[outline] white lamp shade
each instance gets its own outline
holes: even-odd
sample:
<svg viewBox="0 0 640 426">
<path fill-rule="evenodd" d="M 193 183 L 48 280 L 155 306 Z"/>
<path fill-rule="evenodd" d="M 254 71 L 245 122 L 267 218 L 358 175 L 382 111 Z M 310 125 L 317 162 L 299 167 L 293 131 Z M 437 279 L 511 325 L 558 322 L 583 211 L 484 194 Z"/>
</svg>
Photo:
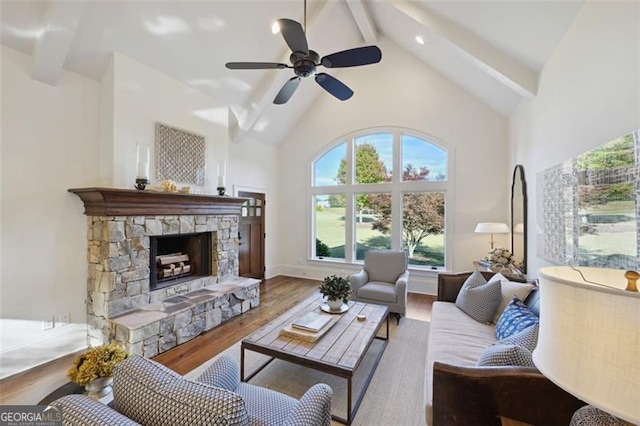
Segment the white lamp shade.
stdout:
<svg viewBox="0 0 640 426">
<path fill-rule="evenodd" d="M 533 354 L 533 360 L 538 369 L 555 384 L 578 398 L 615 416 L 635 424 L 640 422 L 640 293 L 625 291 L 626 281 L 623 270 L 578 267 L 585 279 L 571 266 L 540 268 L 540 328 L 538 344 Z M 604 284 L 611 287 L 603 287 L 589 282 Z"/>
<path fill-rule="evenodd" d="M 475 229 L 474 233 L 490 233 L 494 234 L 501 233 L 508 233 L 510 232 L 509 228 L 506 223 L 485 222 L 487 223 L 478 223 Z"/>
</svg>

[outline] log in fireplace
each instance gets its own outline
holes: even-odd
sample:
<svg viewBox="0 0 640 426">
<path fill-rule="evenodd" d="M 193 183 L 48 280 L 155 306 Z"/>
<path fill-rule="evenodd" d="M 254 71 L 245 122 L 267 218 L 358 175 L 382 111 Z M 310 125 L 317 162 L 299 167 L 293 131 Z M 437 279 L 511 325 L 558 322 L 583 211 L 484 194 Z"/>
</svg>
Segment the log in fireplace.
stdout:
<svg viewBox="0 0 640 426">
<path fill-rule="evenodd" d="M 211 275 L 212 258 L 211 251 L 212 240 L 210 231 L 202 233 L 156 236 L 150 236 L 150 287 L 151 291 L 178 284 L 198 277 Z"/>
</svg>

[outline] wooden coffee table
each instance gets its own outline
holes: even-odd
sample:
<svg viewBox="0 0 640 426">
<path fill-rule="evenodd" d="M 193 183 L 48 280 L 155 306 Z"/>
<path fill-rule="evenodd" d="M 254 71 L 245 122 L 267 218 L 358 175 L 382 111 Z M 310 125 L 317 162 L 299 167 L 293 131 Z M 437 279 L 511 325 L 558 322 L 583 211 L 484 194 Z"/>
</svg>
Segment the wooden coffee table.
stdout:
<svg viewBox="0 0 640 426">
<path fill-rule="evenodd" d="M 386 346 L 389 332 L 388 307 L 358 302 L 349 302 L 351 306 L 347 312 L 340 315 L 339 319 L 324 336 L 315 342 L 308 342 L 293 338 L 280 336 L 280 330 L 289 325 L 297 318 L 307 312 L 312 311 L 320 312 L 319 307 L 323 300 L 319 295 L 307 299 L 270 322 L 243 340 L 241 344 L 241 381 L 248 381 L 275 359 L 280 359 L 347 379 L 347 419 L 332 415 L 333 419 L 349 425 L 351 424 Z M 352 380 L 366 353 L 374 339 L 383 340 L 383 345 L 377 354 L 372 368 L 356 401 L 352 405 Z M 263 364 L 249 375 L 245 377 L 245 350 L 249 350 L 270 356 L 270 360 Z M 386 333 L 384 337 L 376 336 L 384 322 L 386 322 Z M 366 320 L 360 322 L 356 317 L 360 314 L 366 315 Z"/>
</svg>

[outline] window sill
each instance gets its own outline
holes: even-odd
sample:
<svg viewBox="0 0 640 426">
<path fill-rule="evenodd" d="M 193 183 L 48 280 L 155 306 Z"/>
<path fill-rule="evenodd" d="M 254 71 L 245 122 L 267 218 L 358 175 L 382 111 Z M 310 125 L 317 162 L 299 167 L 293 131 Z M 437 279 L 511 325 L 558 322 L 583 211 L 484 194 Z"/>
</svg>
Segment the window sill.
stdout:
<svg viewBox="0 0 640 426">
<path fill-rule="evenodd" d="M 325 258 L 321 259 L 317 258 L 308 258 L 307 261 L 309 265 L 343 265 L 347 269 L 356 271 L 362 268 L 364 262 L 348 262 L 342 259 L 332 258 Z M 409 265 L 408 269 L 411 273 L 415 273 L 418 276 L 436 276 L 441 273 L 449 273 L 449 271 L 443 268 L 414 265 Z"/>
</svg>

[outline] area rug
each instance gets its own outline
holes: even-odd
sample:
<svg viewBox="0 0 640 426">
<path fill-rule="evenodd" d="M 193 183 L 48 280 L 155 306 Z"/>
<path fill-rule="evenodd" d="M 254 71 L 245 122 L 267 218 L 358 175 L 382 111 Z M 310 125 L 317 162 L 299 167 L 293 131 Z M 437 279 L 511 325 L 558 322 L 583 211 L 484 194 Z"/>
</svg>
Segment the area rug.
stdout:
<svg viewBox="0 0 640 426">
<path fill-rule="evenodd" d="M 378 425 L 424 425 L 424 388 L 427 338 L 430 323 L 404 318 L 397 327 L 394 320 L 390 320 L 390 339 L 352 424 L 365 426 Z M 327 383 L 333 390 L 332 414 L 346 418 L 347 380 L 283 361 L 275 360 L 251 380 L 253 384 L 273 389 L 298 398 L 311 386 L 316 383 Z M 380 348 L 380 341 L 375 340 L 368 352 L 354 379 L 354 402 L 359 392 Z M 249 373 L 266 361 L 268 357 L 246 350 L 246 371 Z M 213 362 L 213 358 L 187 374 L 186 378 L 195 379 Z M 240 341 L 223 352 L 240 361 Z"/>
</svg>

